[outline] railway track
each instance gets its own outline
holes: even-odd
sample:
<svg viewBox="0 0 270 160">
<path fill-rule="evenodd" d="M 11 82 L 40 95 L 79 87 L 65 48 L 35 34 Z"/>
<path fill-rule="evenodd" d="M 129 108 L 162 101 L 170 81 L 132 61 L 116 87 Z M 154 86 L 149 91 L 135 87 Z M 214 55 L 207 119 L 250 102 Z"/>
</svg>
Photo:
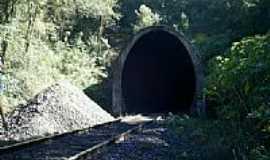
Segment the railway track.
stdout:
<svg viewBox="0 0 270 160">
<path fill-rule="evenodd" d="M 84 159 L 92 155 L 101 150 L 105 147 L 116 142 L 124 140 L 129 134 L 140 129 L 145 125 L 153 121 L 148 121 L 133 123 L 127 123 L 120 120 L 117 120 L 112 122 L 90 128 L 75 131 L 34 140 L 25 142 L 3 147 L 0 147 L 0 160 L 27 160 L 31 159 L 40 160 L 57 160 L 61 159 L 66 160 L 79 160 Z"/>
</svg>

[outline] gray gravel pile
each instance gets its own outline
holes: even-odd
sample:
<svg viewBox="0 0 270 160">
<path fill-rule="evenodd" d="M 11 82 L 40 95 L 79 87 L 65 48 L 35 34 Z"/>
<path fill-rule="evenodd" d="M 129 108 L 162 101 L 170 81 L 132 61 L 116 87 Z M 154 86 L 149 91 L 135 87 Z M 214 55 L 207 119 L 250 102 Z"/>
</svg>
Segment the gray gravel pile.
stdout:
<svg viewBox="0 0 270 160">
<path fill-rule="evenodd" d="M 111 121 L 115 120 L 113 117 L 85 95 L 81 90 L 72 85 L 66 81 L 61 81 L 45 90 L 32 99 L 27 105 L 17 108 L 8 118 L 9 129 L 8 136 L 9 140 L 13 140 L 20 141 L 28 139 L 50 135 L 57 133 L 62 133 L 78 129 L 89 127 Z"/>
</svg>

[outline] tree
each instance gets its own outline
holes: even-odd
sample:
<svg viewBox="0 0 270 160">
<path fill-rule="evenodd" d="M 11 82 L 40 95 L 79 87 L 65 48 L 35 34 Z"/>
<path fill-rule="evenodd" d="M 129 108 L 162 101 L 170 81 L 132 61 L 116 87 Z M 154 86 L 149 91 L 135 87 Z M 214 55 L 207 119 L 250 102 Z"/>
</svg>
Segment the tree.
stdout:
<svg viewBox="0 0 270 160">
<path fill-rule="evenodd" d="M 130 33 L 132 29 L 137 16 L 134 11 L 141 5 L 143 4 L 151 8 L 152 12 L 158 14 L 161 19 L 160 23 L 173 27 L 177 30 L 184 32 L 187 37 L 192 40 L 194 44 L 198 47 L 202 54 L 201 56 L 205 64 L 213 57 L 226 51 L 234 41 L 239 41 L 242 37 L 255 35 L 256 34 L 264 34 L 270 29 L 270 19 L 269 15 L 270 9 L 270 4 L 269 0 L 220 0 L 218 1 L 208 0 L 137 0 L 137 1 L 132 0 L 128 0 L 121 2 L 121 12 L 124 16 L 120 21 L 122 27 Z"/>
<path fill-rule="evenodd" d="M 107 76 L 107 72 L 105 69 L 114 53 L 105 36 L 106 29 L 112 26 L 120 15 L 115 12 L 117 5 L 115 0 L 105 0 L 107 1 L 91 0 L 22 0 L 20 1 L 12 0 L 10 1 L 1 1 L 0 10 L 1 18 L 3 14 L 0 24 L 0 43 L 2 48 L 0 50 L 1 54 L 5 56 L 6 81 L 4 83 L 8 87 L 2 97 L 8 102 L 10 107 L 23 103 L 44 88 L 58 80 L 64 79 L 68 79 L 80 88 L 84 88 L 99 82 L 101 78 Z"/>
<path fill-rule="evenodd" d="M 153 13 L 151 9 L 145 5 L 141 5 L 139 9 L 140 10 L 135 10 L 135 14 L 136 13 L 138 17 L 137 22 L 134 26 L 134 30 L 137 31 L 141 29 L 146 27 L 155 25 L 159 24 L 159 23 L 161 20 L 160 16 L 156 13 Z"/>
</svg>

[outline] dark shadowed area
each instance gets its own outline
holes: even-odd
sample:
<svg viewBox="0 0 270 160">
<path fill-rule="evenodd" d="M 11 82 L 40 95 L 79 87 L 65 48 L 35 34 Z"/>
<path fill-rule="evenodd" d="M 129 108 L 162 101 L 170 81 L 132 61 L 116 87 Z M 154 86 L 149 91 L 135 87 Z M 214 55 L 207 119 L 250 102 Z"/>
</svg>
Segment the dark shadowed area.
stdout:
<svg viewBox="0 0 270 160">
<path fill-rule="evenodd" d="M 188 51 L 177 36 L 163 30 L 154 30 L 143 35 L 139 38 L 130 51 L 125 62 L 122 74 L 122 92 L 125 103 L 126 111 L 129 113 L 149 113 L 172 112 L 189 112 L 195 95 L 196 85 L 195 73 L 193 63 Z"/>
</svg>

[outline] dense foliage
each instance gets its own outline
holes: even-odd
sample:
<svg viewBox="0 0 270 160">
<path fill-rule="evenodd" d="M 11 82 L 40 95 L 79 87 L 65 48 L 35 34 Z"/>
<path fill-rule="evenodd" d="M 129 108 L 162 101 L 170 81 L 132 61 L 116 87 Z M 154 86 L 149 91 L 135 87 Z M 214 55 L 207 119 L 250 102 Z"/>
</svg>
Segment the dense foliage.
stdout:
<svg viewBox="0 0 270 160">
<path fill-rule="evenodd" d="M 218 106 L 223 105 L 223 108 L 218 109 L 221 116 L 227 119 L 234 118 L 244 118 L 248 117 L 255 118 L 270 118 L 269 98 L 270 90 L 270 35 L 268 34 L 264 36 L 258 36 L 245 38 L 239 42 L 235 42 L 228 53 L 224 56 L 218 56 L 210 63 L 211 67 L 210 74 L 208 82 L 209 86 L 209 98 L 213 101 L 215 101 Z"/>
<path fill-rule="evenodd" d="M 239 41 L 242 37 L 266 33 L 270 27 L 269 16 L 269 12 L 270 0 L 217 0 L 219 1 L 211 0 L 135 0 L 126 0 L 121 2 L 121 11 L 123 14 L 120 24 L 124 30 L 131 30 L 138 17 L 134 11 L 139 8 L 141 4 L 144 4 L 151 9 L 153 13 L 158 14 L 160 18 L 160 23 L 174 27 L 175 29 L 185 33 L 196 45 L 203 52 L 202 58 L 204 63 L 216 55 L 218 55 L 226 51 L 234 41 Z"/>
<path fill-rule="evenodd" d="M 84 0 L 63 0 L 55 1 L 47 0 L 37 1 L 33 0 L 15 1 L 5 1 L 1 2 L 0 9 L 1 18 L 0 25 L 0 34 L 1 52 L 5 65 L 4 71 L 6 79 L 5 83 L 7 88 L 1 102 L 5 102 L 7 106 L 14 106 L 25 101 L 47 86 L 61 79 L 68 79 L 78 86 L 84 88 L 92 84 L 99 82 L 102 77 L 106 77 L 106 73 L 105 68 L 109 63 L 114 54 L 113 50 L 104 36 L 103 29 L 113 24 L 120 16 L 112 10 L 116 5 L 116 1 L 112 0 L 104 1 L 89 1 L 89 3 Z"/>
<path fill-rule="evenodd" d="M 210 62 L 210 74 L 208 77 L 208 86 L 207 90 L 210 102 L 210 106 L 214 107 L 216 113 L 221 120 L 229 122 L 228 124 L 233 128 L 238 128 L 240 133 L 250 135 L 246 140 L 241 142 L 243 146 L 252 145 L 252 147 L 263 147 L 267 147 L 269 150 L 270 142 L 270 103 L 269 99 L 270 91 L 270 35 L 266 34 L 265 36 L 258 36 L 244 38 L 239 42 L 235 42 L 231 48 L 225 56 L 218 56 Z M 249 140 L 256 141 L 253 143 L 247 144 Z"/>
<path fill-rule="evenodd" d="M 270 112 L 269 107 L 270 83 L 270 36 L 269 32 L 270 26 L 270 0 L 264 0 L 0 0 L 0 56 L 4 66 L 5 78 L 3 82 L 7 88 L 1 97 L 1 104 L 11 108 L 27 100 L 47 86 L 61 79 L 68 79 L 82 89 L 88 88 L 90 95 L 97 98 L 99 102 L 109 105 L 110 94 L 107 89 L 111 86 L 100 82 L 108 76 L 108 69 L 113 59 L 129 37 L 138 30 L 148 26 L 157 25 L 167 25 L 185 34 L 200 51 L 200 58 L 206 67 L 207 85 L 205 89 L 209 110 L 211 109 L 210 117 L 215 117 L 215 132 L 220 132 L 221 137 L 226 136 L 227 145 L 234 152 L 236 159 L 259 159 L 264 160 L 269 159 L 270 141 Z M 231 129 L 231 132 L 223 132 L 221 128 Z"/>
</svg>

